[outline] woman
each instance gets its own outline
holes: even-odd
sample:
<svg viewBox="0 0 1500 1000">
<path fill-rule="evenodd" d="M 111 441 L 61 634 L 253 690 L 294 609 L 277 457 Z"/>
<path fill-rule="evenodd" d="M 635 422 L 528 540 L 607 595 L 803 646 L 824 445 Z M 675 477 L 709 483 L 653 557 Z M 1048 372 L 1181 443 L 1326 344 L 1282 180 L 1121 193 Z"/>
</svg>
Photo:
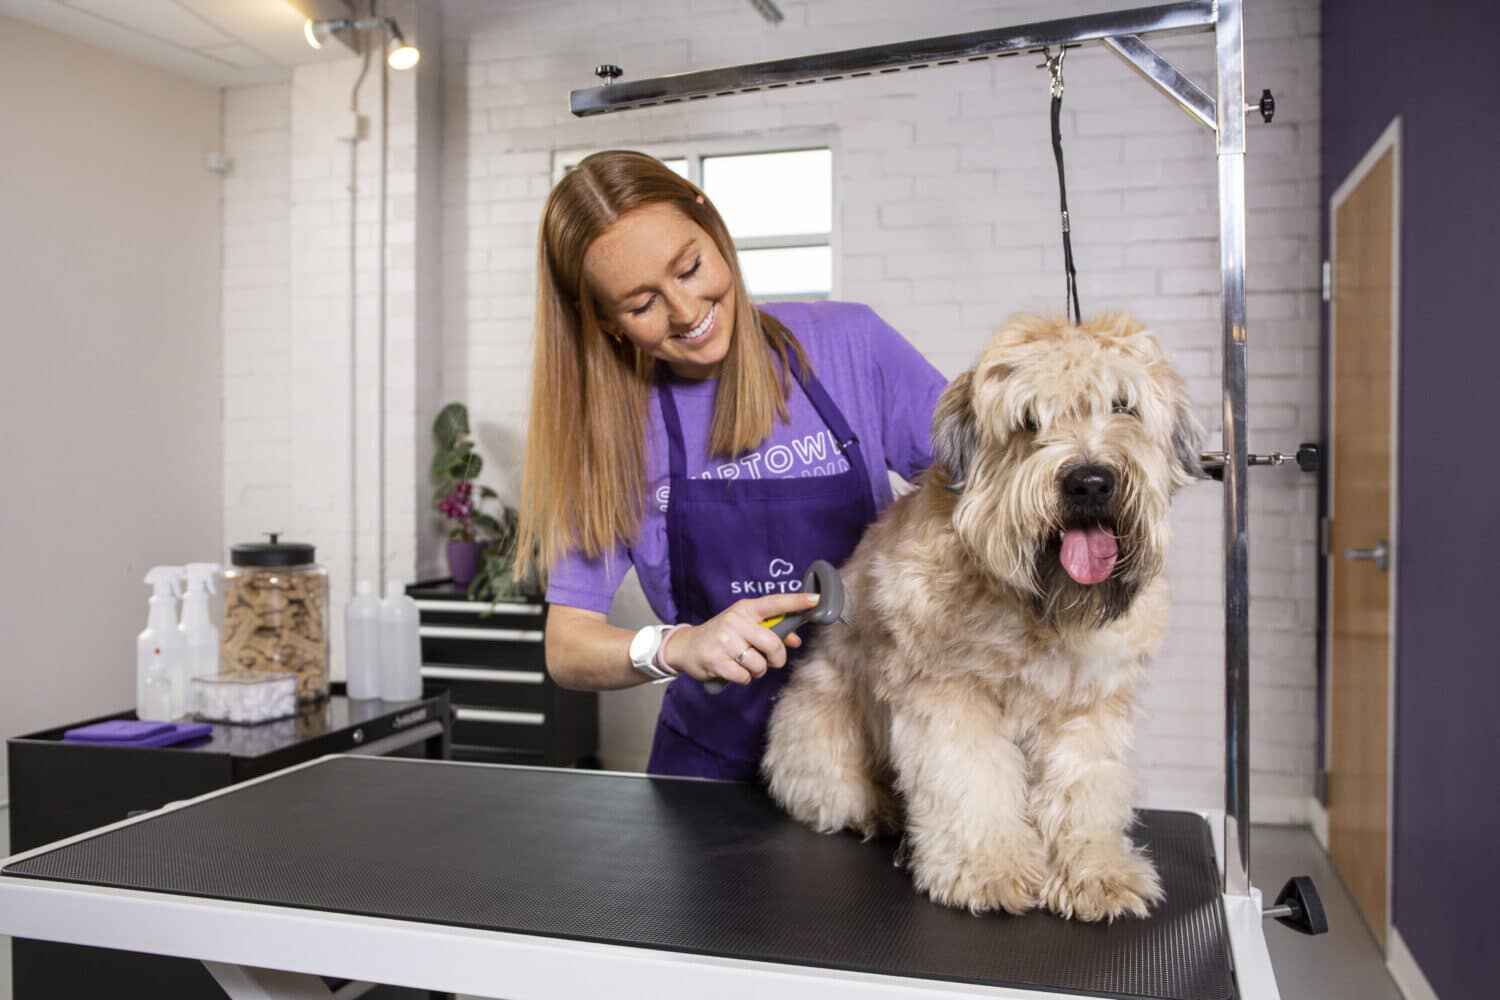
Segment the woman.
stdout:
<svg viewBox="0 0 1500 1000">
<path fill-rule="evenodd" d="M 946 380 L 912 347 L 865 306 L 834 302 L 751 305 L 726 226 L 700 190 L 650 156 L 614 150 L 587 157 L 554 188 L 545 207 L 539 238 L 537 323 L 530 422 L 522 501 L 518 573 L 549 569 L 546 659 L 556 682 L 574 689 L 616 689 L 670 676 L 647 769 L 652 773 L 744 780 L 755 779 L 772 702 L 785 680 L 788 649 L 801 646 L 795 634 L 784 642 L 760 623 L 771 616 L 806 610 L 817 598 L 795 591 L 812 560 L 845 561 L 869 522 L 891 499 L 887 468 L 912 479 L 930 463 L 930 416 Z M 612 596 L 631 565 L 662 625 L 631 632 L 606 624 Z M 703 687 L 712 678 L 730 682 L 718 695 Z"/>
</svg>

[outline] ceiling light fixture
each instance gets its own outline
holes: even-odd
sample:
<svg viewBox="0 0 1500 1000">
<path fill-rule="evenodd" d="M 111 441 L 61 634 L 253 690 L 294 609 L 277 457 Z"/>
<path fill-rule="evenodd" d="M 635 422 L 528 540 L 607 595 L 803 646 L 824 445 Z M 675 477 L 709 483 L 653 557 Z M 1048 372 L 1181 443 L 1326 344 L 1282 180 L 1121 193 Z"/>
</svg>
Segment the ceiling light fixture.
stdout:
<svg viewBox="0 0 1500 1000">
<path fill-rule="evenodd" d="M 305 39 L 312 48 L 321 50 L 323 40 L 339 31 L 346 30 L 363 31 L 380 29 L 386 34 L 387 62 L 391 68 L 400 71 L 407 70 L 417 65 L 421 57 L 420 50 L 408 43 L 395 19 L 388 17 L 373 17 L 360 19 L 343 19 L 306 20 L 303 31 Z"/>
</svg>

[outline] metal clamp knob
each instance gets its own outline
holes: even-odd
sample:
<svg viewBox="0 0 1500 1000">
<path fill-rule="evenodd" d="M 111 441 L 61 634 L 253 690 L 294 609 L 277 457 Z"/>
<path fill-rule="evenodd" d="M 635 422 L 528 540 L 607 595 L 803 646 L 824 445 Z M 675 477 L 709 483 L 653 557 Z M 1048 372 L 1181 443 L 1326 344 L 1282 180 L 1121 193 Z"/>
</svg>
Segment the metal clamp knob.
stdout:
<svg viewBox="0 0 1500 1000">
<path fill-rule="evenodd" d="M 617 65 L 609 64 L 602 64 L 595 67 L 594 74 L 604 81 L 604 86 L 609 86 L 618 78 L 623 74 L 622 68 Z"/>
</svg>

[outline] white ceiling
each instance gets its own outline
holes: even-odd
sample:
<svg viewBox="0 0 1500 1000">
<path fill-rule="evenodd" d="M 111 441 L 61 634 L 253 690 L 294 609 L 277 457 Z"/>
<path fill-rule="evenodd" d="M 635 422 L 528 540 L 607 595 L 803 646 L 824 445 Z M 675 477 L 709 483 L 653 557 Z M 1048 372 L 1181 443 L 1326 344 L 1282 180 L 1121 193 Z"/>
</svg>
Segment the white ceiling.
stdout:
<svg viewBox="0 0 1500 1000">
<path fill-rule="evenodd" d="M 288 0 L 0 0 L 0 15 L 21 19 L 123 56 L 212 86 L 231 86 L 289 79 L 292 66 L 348 57 L 349 53 L 340 43 L 326 44 L 321 51 L 312 49 L 304 40 L 302 29 L 305 18 Z"/>
</svg>

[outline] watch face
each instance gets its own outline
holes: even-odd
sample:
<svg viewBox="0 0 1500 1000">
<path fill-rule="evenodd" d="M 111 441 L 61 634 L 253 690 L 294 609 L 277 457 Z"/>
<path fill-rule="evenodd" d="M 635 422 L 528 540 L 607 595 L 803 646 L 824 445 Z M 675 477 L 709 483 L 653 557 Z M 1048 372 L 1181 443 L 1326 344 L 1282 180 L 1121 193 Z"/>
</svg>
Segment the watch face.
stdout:
<svg viewBox="0 0 1500 1000">
<path fill-rule="evenodd" d="M 647 662 L 654 653 L 657 633 L 655 629 L 648 628 L 640 631 L 633 638 L 630 648 L 630 656 L 635 663 Z"/>
</svg>

